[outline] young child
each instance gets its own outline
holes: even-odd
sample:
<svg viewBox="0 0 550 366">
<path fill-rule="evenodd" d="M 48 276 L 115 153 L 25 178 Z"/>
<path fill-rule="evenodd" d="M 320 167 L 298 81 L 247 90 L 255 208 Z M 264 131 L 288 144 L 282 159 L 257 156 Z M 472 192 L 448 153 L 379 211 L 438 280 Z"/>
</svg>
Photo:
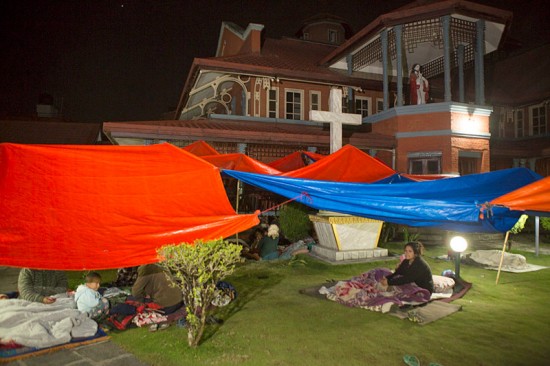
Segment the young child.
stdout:
<svg viewBox="0 0 550 366">
<path fill-rule="evenodd" d="M 109 306 L 108 300 L 100 295 L 98 291 L 101 281 L 101 277 L 99 273 L 95 272 L 91 272 L 86 275 L 85 280 L 86 283 L 78 286 L 75 295 L 75 299 L 78 309 L 82 312 L 86 312 L 91 319 L 100 320 L 108 314 Z"/>
</svg>

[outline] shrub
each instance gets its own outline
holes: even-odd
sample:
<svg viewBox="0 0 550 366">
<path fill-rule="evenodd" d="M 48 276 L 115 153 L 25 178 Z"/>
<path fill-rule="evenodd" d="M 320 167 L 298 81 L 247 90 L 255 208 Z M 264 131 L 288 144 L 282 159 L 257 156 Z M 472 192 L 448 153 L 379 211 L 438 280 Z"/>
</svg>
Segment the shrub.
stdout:
<svg viewBox="0 0 550 366">
<path fill-rule="evenodd" d="M 174 285 L 182 290 L 183 298 L 187 312 L 186 321 L 188 332 L 188 342 L 190 347 L 197 347 L 203 334 L 207 316 L 214 298 L 217 283 L 229 275 L 233 273 L 236 264 L 240 262 L 242 246 L 219 239 L 205 242 L 196 239 L 193 244 L 185 243 L 174 245 L 164 246 L 157 251 L 161 260 L 159 264 L 170 271 L 176 279 Z"/>
<path fill-rule="evenodd" d="M 279 221 L 282 232 L 286 238 L 293 242 L 303 239 L 309 235 L 312 227 L 312 224 L 308 215 L 306 206 L 293 202 L 282 207 L 279 213 Z"/>
<path fill-rule="evenodd" d="M 395 237 L 398 229 L 398 225 L 396 224 L 390 223 L 388 222 L 384 222 L 381 230 L 380 241 L 382 243 L 386 243 L 393 240 Z"/>
<path fill-rule="evenodd" d="M 409 230 L 407 227 L 403 227 L 403 237 L 404 243 L 415 242 L 413 241 L 418 241 L 420 234 L 417 232 L 409 232 Z"/>
</svg>

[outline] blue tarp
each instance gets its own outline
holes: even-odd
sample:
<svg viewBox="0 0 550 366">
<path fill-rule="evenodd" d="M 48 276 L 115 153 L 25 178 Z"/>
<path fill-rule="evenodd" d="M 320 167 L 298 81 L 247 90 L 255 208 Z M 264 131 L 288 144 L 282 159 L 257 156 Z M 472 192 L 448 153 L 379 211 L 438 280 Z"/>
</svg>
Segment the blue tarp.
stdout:
<svg viewBox="0 0 550 366">
<path fill-rule="evenodd" d="M 441 229 L 468 232 L 507 232 L 516 222 L 523 211 L 512 211 L 505 207 L 486 206 L 488 202 L 498 197 L 541 179 L 541 176 L 526 168 L 514 168 L 485 173 L 469 175 L 461 177 L 419 182 L 381 183 L 352 183 L 312 180 L 241 172 L 225 169 L 223 173 L 249 184 L 275 193 L 288 198 L 297 198 L 297 201 L 315 209 L 331 211 L 416 227 L 436 227 Z"/>
</svg>

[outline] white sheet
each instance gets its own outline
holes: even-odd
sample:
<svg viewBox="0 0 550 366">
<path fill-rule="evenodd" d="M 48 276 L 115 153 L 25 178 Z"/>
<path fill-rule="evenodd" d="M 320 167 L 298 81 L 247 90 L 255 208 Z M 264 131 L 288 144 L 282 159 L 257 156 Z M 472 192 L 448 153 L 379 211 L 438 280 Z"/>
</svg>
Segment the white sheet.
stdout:
<svg viewBox="0 0 550 366">
<path fill-rule="evenodd" d="M 5 342 L 13 341 L 24 346 L 42 348 L 49 347 L 70 342 L 73 337 L 89 337 L 95 335 L 97 331 L 97 323 L 85 314 L 76 309 L 76 304 L 72 298 L 58 298 L 54 304 L 45 304 L 18 299 L 4 300 L 0 301 L 0 341 Z"/>
</svg>

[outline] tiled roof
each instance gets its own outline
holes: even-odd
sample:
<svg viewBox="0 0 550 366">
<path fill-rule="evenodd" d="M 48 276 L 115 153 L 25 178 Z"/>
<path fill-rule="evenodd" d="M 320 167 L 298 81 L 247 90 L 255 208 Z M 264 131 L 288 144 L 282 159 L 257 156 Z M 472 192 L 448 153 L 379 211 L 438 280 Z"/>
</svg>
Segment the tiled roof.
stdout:
<svg viewBox="0 0 550 366">
<path fill-rule="evenodd" d="M 129 136 L 145 138 L 173 139 L 233 141 L 247 143 L 306 144 L 321 144 L 330 145 L 330 130 L 323 126 L 283 123 L 274 123 L 234 120 L 197 119 L 197 120 L 140 121 L 132 122 L 104 122 L 104 130 L 116 137 L 122 137 Z M 395 140 L 390 137 L 369 132 L 364 130 L 367 126 L 363 126 L 363 130 L 344 127 L 343 136 L 343 144 L 349 143 L 360 148 L 371 148 L 390 149 L 395 147 Z"/>
<path fill-rule="evenodd" d="M 310 42 L 287 38 L 279 39 L 271 39 L 267 38 L 264 43 L 262 48 L 261 53 L 254 53 L 216 58 L 226 62 L 246 64 L 281 69 L 295 70 L 311 72 L 322 72 L 324 73 L 328 71 L 326 67 L 319 67 L 319 61 L 325 56 L 336 48 L 335 46 Z"/>
<path fill-rule="evenodd" d="M 201 68 L 210 68 L 251 73 L 274 77 L 299 78 L 315 81 L 331 83 L 340 83 L 346 85 L 363 86 L 367 83 L 372 83 L 362 78 L 352 78 L 345 71 L 330 69 L 319 64 L 320 60 L 336 49 L 336 46 L 289 38 L 275 39 L 266 38 L 260 53 L 251 53 L 220 57 L 196 59 L 195 64 Z"/>
</svg>

